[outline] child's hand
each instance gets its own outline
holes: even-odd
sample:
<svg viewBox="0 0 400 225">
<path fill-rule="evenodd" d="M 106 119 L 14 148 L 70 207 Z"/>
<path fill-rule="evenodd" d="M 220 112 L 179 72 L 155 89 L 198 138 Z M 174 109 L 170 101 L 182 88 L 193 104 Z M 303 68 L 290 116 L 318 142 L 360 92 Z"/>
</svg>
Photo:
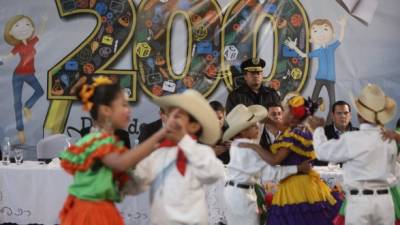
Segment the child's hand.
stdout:
<svg viewBox="0 0 400 225">
<path fill-rule="evenodd" d="M 307 161 L 303 161 L 301 164 L 300 163 L 297 167 L 299 173 L 308 173 L 312 168 L 312 166 L 310 162 L 312 160 L 305 160 Z"/>
<path fill-rule="evenodd" d="M 160 141 L 164 139 L 166 136 L 168 130 L 167 129 L 166 126 L 163 127 L 154 134 L 157 135 L 157 139 Z"/>
<path fill-rule="evenodd" d="M 240 142 L 238 146 L 242 148 L 249 148 L 255 151 L 263 150 L 262 149 L 262 147 L 260 145 L 252 143 L 249 143 L 245 142 L 247 143 L 242 142 L 241 144 Z"/>
<path fill-rule="evenodd" d="M 232 142 L 233 141 L 228 140 L 230 141 L 224 141 L 226 142 L 222 143 L 225 147 L 228 151 L 229 150 L 231 146 Z"/>
<path fill-rule="evenodd" d="M 228 150 L 224 145 L 215 145 L 213 148 L 215 152 L 215 153 L 217 156 L 223 153 Z"/>
<path fill-rule="evenodd" d="M 389 141 L 393 141 L 393 140 L 399 143 L 400 141 L 400 134 L 395 131 L 391 130 L 389 130 L 382 128 L 381 131 L 382 140 L 384 141 L 389 140 Z"/>
<path fill-rule="evenodd" d="M 319 127 L 323 127 L 325 124 L 325 120 L 323 118 L 314 116 L 310 116 L 312 117 L 309 117 L 307 121 L 309 126 L 312 131 L 313 131 L 317 128 Z"/>
<path fill-rule="evenodd" d="M 254 144 L 252 143 L 242 142 L 238 144 L 238 147 L 243 148 L 250 148 L 254 147 Z"/>
</svg>

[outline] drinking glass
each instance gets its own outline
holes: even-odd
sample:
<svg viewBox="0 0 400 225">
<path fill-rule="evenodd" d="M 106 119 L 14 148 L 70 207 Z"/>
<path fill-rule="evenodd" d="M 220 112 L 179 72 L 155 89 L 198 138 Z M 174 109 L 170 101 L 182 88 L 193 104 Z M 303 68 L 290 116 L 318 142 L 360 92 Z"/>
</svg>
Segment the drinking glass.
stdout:
<svg viewBox="0 0 400 225">
<path fill-rule="evenodd" d="M 10 162 L 10 151 L 8 149 L 4 149 L 3 147 L 2 152 L 2 164 L 4 165 L 8 165 Z"/>
<path fill-rule="evenodd" d="M 15 148 L 14 151 L 14 158 L 17 165 L 23 164 L 22 163 L 24 150 L 20 148 Z"/>
<path fill-rule="evenodd" d="M 7 137 L 5 138 L 4 139 L 2 145 L 1 143 L 2 162 L 3 165 L 8 165 L 10 162 L 11 146 L 10 141 L 8 137 Z"/>
</svg>

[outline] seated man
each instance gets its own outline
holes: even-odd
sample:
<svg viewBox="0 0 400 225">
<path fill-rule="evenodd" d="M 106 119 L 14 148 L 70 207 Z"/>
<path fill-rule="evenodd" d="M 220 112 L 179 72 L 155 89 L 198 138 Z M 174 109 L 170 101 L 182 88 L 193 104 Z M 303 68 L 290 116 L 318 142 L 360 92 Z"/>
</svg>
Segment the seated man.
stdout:
<svg viewBox="0 0 400 225">
<path fill-rule="evenodd" d="M 279 104 L 272 104 L 267 107 L 268 113 L 267 119 L 265 120 L 264 125 L 262 128 L 260 139 L 259 143 L 264 149 L 269 150 L 270 145 L 274 143 L 275 139 L 282 133 L 276 125 L 282 123 L 282 115 L 283 109 L 281 105 Z"/>
<path fill-rule="evenodd" d="M 160 119 L 157 120 L 147 124 L 145 123 L 140 126 L 139 131 L 140 131 L 138 139 L 139 141 L 139 143 L 141 143 L 150 137 L 160 129 L 162 128 L 166 120 L 166 115 L 163 109 L 161 108 L 160 107 L 159 113 Z"/>
<path fill-rule="evenodd" d="M 220 159 L 223 163 L 224 164 L 228 164 L 230 160 L 229 147 L 230 149 L 230 142 L 222 142 L 222 140 L 219 140 L 215 146 L 213 146 L 213 148 L 216 154 L 218 159 Z M 218 101 L 211 101 L 209 104 L 216 114 L 219 121 L 219 124 L 222 132 L 223 132 L 227 129 L 227 125 L 225 119 L 225 109 L 223 105 Z"/>
<path fill-rule="evenodd" d="M 347 102 L 343 101 L 336 101 L 333 105 L 331 111 L 331 116 L 333 120 L 334 121 L 330 124 L 324 127 L 325 134 L 328 139 L 328 140 L 333 139 L 338 139 L 340 135 L 341 135 L 346 132 L 350 131 L 359 130 L 358 128 L 352 126 L 351 121 L 351 108 L 349 104 Z M 313 164 L 319 166 L 324 166 L 328 165 L 328 162 L 316 160 Z"/>
</svg>

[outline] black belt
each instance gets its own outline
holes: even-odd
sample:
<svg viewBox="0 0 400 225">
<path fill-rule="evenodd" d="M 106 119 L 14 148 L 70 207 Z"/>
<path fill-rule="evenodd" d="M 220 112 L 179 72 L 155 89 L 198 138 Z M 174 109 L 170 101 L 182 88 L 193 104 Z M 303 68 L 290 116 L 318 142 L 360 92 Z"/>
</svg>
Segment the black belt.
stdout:
<svg viewBox="0 0 400 225">
<path fill-rule="evenodd" d="M 231 181 L 227 181 L 225 185 L 225 186 L 229 185 L 232 186 L 239 188 L 245 189 L 249 189 L 254 187 L 255 186 L 251 184 L 235 183 L 234 181 L 230 180 Z"/>
<path fill-rule="evenodd" d="M 389 193 L 388 189 L 379 189 L 375 190 L 367 189 L 363 189 L 362 191 L 361 189 L 361 194 L 366 195 L 373 195 L 375 193 L 379 195 L 380 195 L 388 194 Z M 350 190 L 350 195 L 358 195 L 360 192 L 360 190 L 355 189 L 351 189 L 353 190 Z"/>
</svg>

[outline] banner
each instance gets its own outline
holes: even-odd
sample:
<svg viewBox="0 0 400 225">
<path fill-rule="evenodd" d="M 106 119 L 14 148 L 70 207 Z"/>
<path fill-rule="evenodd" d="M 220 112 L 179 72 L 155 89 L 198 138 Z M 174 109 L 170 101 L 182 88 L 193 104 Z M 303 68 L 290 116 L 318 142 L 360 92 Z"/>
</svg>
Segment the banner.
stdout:
<svg viewBox="0 0 400 225">
<path fill-rule="evenodd" d="M 211 100 L 218 100 L 224 104 L 229 92 L 244 82 L 239 66 L 243 60 L 254 57 L 264 58 L 267 63 L 264 75 L 265 84 L 278 89 L 282 97 L 295 90 L 307 96 L 315 95 L 323 98 L 328 107 L 331 99 L 350 101 L 350 93 L 358 94 L 366 83 L 377 83 L 384 89 L 385 93 L 398 101 L 400 97 L 399 91 L 400 55 L 397 48 L 400 44 L 398 24 L 400 17 L 396 10 L 400 7 L 400 1 L 389 0 L 377 5 L 375 16 L 368 26 L 363 25 L 334 0 L 201 0 L 197 1 L 177 0 L 1 0 L 0 5 L 0 29 L 3 33 L 0 43 L 0 92 L 2 107 L 0 114 L 0 141 L 6 136 L 11 136 L 13 143 L 34 147 L 42 137 L 56 133 L 65 133 L 75 139 L 81 137 L 81 130 L 93 124 L 88 114 L 82 111 L 75 97 L 78 86 L 100 75 L 107 76 L 121 85 L 129 96 L 133 109 L 132 119 L 128 129 L 132 144 L 136 140 L 141 124 L 158 119 L 158 108 L 152 103 L 151 98 L 182 92 L 187 89 L 196 89 Z M 330 80 L 332 85 L 318 90 L 322 80 Z M 327 32 L 322 29 L 328 29 L 327 39 L 319 39 L 319 32 Z M 328 114 L 329 108 L 319 113 L 322 117 Z M 329 55 L 323 55 L 322 49 L 329 49 Z M 355 112 L 352 121 L 357 124 Z"/>
</svg>

